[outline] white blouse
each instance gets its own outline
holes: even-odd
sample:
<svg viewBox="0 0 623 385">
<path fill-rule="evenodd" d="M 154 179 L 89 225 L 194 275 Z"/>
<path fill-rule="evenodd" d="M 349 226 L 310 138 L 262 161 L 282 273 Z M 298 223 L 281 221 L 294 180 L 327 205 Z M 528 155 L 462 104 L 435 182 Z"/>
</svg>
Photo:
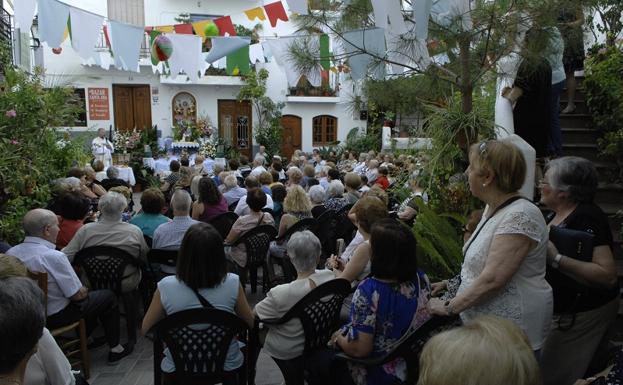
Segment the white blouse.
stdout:
<svg viewBox="0 0 623 385">
<path fill-rule="evenodd" d="M 529 252 L 512 278 L 495 296 L 462 312 L 461 317 L 466 322 L 482 314 L 496 315 L 514 322 L 527 334 L 533 350 L 540 349 L 549 331 L 553 309 L 552 289 L 545 279 L 546 261 L 546 252 L 548 240 L 547 226 L 539 209 L 532 203 L 524 199 L 519 199 L 500 210 L 485 224 L 486 217 L 490 211 L 488 205 L 475 233 L 482 227 L 482 229 L 472 243 L 466 253 L 461 272 L 461 284 L 458 290 L 458 294 L 469 288 L 482 272 L 486 264 L 492 241 L 496 235 L 513 234 L 522 234 L 537 242 L 537 246 Z M 470 237 L 466 245 L 473 241 Z"/>
</svg>

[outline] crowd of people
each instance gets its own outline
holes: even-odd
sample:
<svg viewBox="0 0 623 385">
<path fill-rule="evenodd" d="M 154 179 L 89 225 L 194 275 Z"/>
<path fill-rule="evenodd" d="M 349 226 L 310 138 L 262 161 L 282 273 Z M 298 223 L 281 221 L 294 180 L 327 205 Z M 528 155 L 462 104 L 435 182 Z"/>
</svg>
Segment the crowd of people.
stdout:
<svg viewBox="0 0 623 385">
<path fill-rule="evenodd" d="M 140 266 L 162 269 L 151 303 L 147 304 L 141 330 L 146 334 L 163 318 L 183 310 L 205 307 L 205 303 L 238 316 L 252 329 L 255 319 L 278 319 L 311 290 L 338 277 L 351 283 L 354 292 L 343 302 L 342 326 L 330 337 L 327 350 L 303 359 L 304 334 L 299 319 L 268 328 L 263 347 L 283 371 L 286 384 L 302 384 L 305 369 L 315 373 L 308 383 L 390 384 L 408 378 L 402 357 L 379 366 L 333 365 L 338 350 L 353 358 L 378 357 L 390 352 L 407 332 L 415 331 L 433 317 L 460 317 L 464 325 L 436 335 L 422 349 L 419 385 L 464 383 L 571 385 L 597 367 L 590 361 L 602 350 L 618 308 L 617 274 L 612 251 L 612 237 L 605 214 L 593 203 L 598 179 L 593 163 L 581 158 L 563 157 L 549 162 L 539 186 L 541 207 L 518 194 L 527 173 L 523 154 L 508 141 L 488 140 L 471 146 L 466 174 L 471 193 L 486 207 L 471 216 L 465 230 L 464 261 L 458 276 L 432 283 L 418 263 L 418 244 L 410 227 L 418 217 L 418 206 L 427 203 L 426 174 L 418 158 L 404 155 L 346 152 L 340 157 L 297 151 L 287 162 L 276 156 L 268 164 L 265 157 L 231 159 L 224 165 L 197 156 L 193 166 L 188 159 L 172 160 L 160 186 L 143 191 L 138 212 L 128 207 L 133 198 L 117 188 L 113 165 L 106 170 L 107 178 L 98 181 L 98 173 L 88 168 L 69 170 L 68 177 L 56 182 L 56 194 L 48 206 L 29 211 L 22 220 L 26 238 L 0 255 L 0 378 L 16 378 L 16 383 L 34 384 L 42 376 L 72 378 L 68 364 L 44 327 L 51 329 L 85 318 L 92 346 L 108 344 L 108 363 L 117 363 L 132 352 L 134 341 L 121 342 L 118 296 L 110 290 L 90 290 L 87 276 L 71 264 L 82 249 L 94 246 L 115 246 L 141 262 L 124 268 L 121 291 L 134 291 L 146 277 Z M 248 303 L 243 283 L 247 258 L 245 244 L 235 242 L 248 231 L 262 225 L 275 226 L 278 241 L 270 243 L 270 258 L 289 260 L 297 274 L 292 281 L 272 287 L 253 308 Z M 351 241 L 334 255 L 326 255 L 318 235 L 308 229 L 283 237 L 297 222 L 346 209 L 354 228 Z M 593 235 L 593 251 L 589 261 L 561 254 L 561 247 L 549 241 L 548 230 L 553 227 L 584 231 Z M 237 373 L 244 360 L 238 342 L 232 341 L 224 365 L 225 383 L 238 384 Z M 178 251 L 175 267 L 151 265 L 147 257 L 149 249 Z M 38 288 L 25 277 L 27 270 L 48 273 L 47 296 L 45 303 Z M 161 366 L 165 383 L 175 384 L 176 365 L 170 353 L 165 350 Z M 237 215 L 225 237 L 214 224 L 216 217 Z M 58 363 L 52 369 L 24 370 L 36 365 L 38 354 Z M 392 200 L 392 185 L 411 192 L 401 201 Z M 99 322 L 103 326 L 104 338 L 92 335 Z"/>
</svg>

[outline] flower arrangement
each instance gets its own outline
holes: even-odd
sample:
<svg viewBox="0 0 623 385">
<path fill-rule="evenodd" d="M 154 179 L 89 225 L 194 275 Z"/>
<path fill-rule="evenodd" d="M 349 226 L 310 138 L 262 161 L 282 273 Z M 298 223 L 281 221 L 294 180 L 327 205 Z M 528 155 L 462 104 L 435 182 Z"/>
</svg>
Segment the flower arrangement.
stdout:
<svg viewBox="0 0 623 385">
<path fill-rule="evenodd" d="M 199 149 L 199 154 L 203 155 L 205 157 L 213 158 L 216 156 L 217 148 L 213 140 L 208 139 L 204 139 L 203 141 L 202 139 L 201 145 Z"/>
<path fill-rule="evenodd" d="M 116 151 L 124 151 L 132 150 L 140 143 L 141 139 L 141 133 L 135 129 L 131 131 L 116 131 L 113 137 L 113 141 Z"/>
<path fill-rule="evenodd" d="M 205 116 L 200 116 L 197 120 L 197 127 L 198 133 L 200 137 L 209 138 L 211 137 L 214 131 L 210 117 L 207 115 L 203 115 Z"/>
</svg>

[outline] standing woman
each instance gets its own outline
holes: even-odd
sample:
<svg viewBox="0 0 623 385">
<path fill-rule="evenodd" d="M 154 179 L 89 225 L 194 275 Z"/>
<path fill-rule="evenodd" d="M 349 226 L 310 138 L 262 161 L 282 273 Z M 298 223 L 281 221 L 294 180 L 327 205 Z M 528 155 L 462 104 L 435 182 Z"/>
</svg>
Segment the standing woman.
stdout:
<svg viewBox="0 0 623 385">
<path fill-rule="evenodd" d="M 583 31 L 582 27 L 585 21 L 581 4 L 572 7 L 566 4 L 561 6 L 561 12 L 558 19 L 560 32 L 564 41 L 564 45 L 563 62 L 566 76 L 567 86 L 567 105 L 562 112 L 564 114 L 569 114 L 574 112 L 576 108 L 575 103 L 575 96 L 576 86 L 575 71 L 584 69 L 584 54 Z"/>
<path fill-rule="evenodd" d="M 440 315 L 459 314 L 466 323 L 481 314 L 495 315 L 512 321 L 522 329 L 528 337 L 533 350 L 538 354 L 548 333 L 552 317 L 552 289 L 545 279 L 546 255 L 548 232 L 543 216 L 537 207 L 518 193 L 525 179 L 526 171 L 525 159 L 517 147 L 504 141 L 488 140 L 472 146 L 469 153 L 470 164 L 467 170 L 470 192 L 487 205 L 480 223 L 463 248 L 464 260 L 461 271 L 461 282 L 455 297 L 445 302 L 439 299 L 431 299 L 429 306 L 432 313 Z M 446 280 L 433 286 L 434 293 L 448 284 Z"/>
<path fill-rule="evenodd" d="M 592 358 L 599 349 L 600 342 L 605 342 L 606 332 L 616 316 L 619 304 L 619 288 L 617 284 L 617 272 L 612 251 L 612 235 L 606 215 L 593 201 L 598 184 L 597 171 L 590 161 L 577 157 L 563 157 L 550 162 L 540 186 L 542 203 L 554 211 L 555 215 L 550 223 L 550 227 L 560 227 L 594 234 L 592 260 L 584 262 L 561 254 L 550 241 L 547 252 L 548 263 L 553 270 L 558 270 L 562 275 L 548 273 L 548 279 L 553 289 L 554 299 L 554 315 L 551 332 L 544 345 L 542 367 L 545 385 L 569 385 L 579 378 L 583 378 Z"/>
</svg>

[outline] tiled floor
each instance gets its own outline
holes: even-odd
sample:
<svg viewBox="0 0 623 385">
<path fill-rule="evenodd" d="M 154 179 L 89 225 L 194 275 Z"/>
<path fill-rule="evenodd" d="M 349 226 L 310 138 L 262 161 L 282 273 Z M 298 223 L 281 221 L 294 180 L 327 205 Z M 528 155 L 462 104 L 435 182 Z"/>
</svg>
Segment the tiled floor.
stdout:
<svg viewBox="0 0 623 385">
<path fill-rule="evenodd" d="M 125 358 L 117 365 L 112 366 L 107 364 L 108 349 L 103 347 L 90 351 L 91 357 L 91 376 L 88 382 L 92 385 L 154 385 L 153 364 L 153 345 L 149 339 L 139 336 L 134 352 L 129 356 Z M 256 368 L 256 385 L 279 385 L 283 383 L 283 378 L 278 368 L 271 358 L 262 351 L 259 357 Z M 250 290 L 247 290 L 249 302 L 252 306 L 264 297 L 258 287 L 259 294 L 249 294 Z M 126 329 L 122 318 L 122 332 Z M 95 334 L 100 336 L 101 330 L 96 330 Z M 121 336 L 123 342 L 126 336 Z"/>
</svg>

